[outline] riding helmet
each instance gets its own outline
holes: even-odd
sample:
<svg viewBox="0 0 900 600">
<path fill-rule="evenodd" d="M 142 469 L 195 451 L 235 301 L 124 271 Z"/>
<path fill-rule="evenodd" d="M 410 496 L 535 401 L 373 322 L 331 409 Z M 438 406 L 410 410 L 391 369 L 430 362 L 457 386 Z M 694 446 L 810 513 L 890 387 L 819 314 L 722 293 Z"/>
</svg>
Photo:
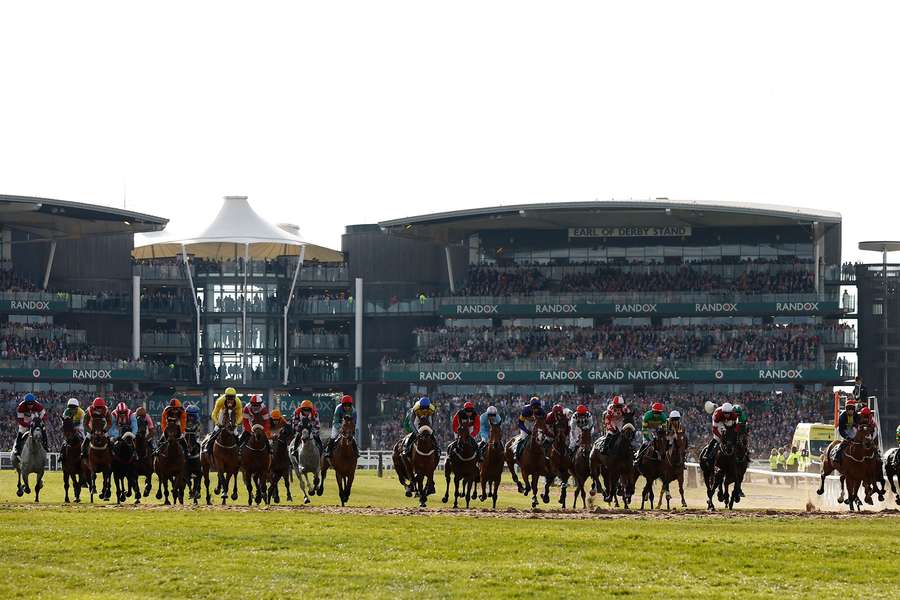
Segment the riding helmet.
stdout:
<svg viewBox="0 0 900 600">
<path fill-rule="evenodd" d="M 681 417 L 680 412 L 676 410 L 674 410 L 669 413 L 669 418 L 672 419 L 680 419 Z"/>
<path fill-rule="evenodd" d="M 661 402 L 656 402 L 652 404 L 651 410 L 658 413 L 663 411 L 664 410 L 664 406 Z"/>
<path fill-rule="evenodd" d="M 872 411 L 871 410 L 868 406 L 864 407 L 860 410 L 860 415 L 862 416 L 866 416 L 870 415 Z"/>
<path fill-rule="evenodd" d="M 353 400 L 352 396 L 348 395 L 343 395 L 341 399 L 341 404 L 344 405 L 351 405 L 353 404 Z"/>
<path fill-rule="evenodd" d="M 420 408 L 424 409 L 429 407 L 431 403 L 430 399 L 427 397 L 423 397 L 419 399 L 418 403 Z"/>
<path fill-rule="evenodd" d="M 724 402 L 726 403 L 722 404 L 721 408 L 724 413 L 732 413 L 734 409 L 733 405 L 728 402 Z"/>
<path fill-rule="evenodd" d="M 541 399 L 537 396 L 533 396 L 530 400 L 530 405 L 534 407 L 540 407 L 541 403 Z"/>
<path fill-rule="evenodd" d="M 189 415 L 199 416 L 200 414 L 200 410 L 198 406 L 194 404 L 191 404 L 186 407 L 186 413 Z"/>
<path fill-rule="evenodd" d="M 106 403 L 104 399 L 100 397 L 96 397 L 93 401 L 92 403 L 92 407 L 95 408 L 106 408 Z"/>
<path fill-rule="evenodd" d="M 588 413 L 588 409 L 586 405 L 581 404 L 576 407 L 576 413 L 580 415 L 584 415 Z"/>
<path fill-rule="evenodd" d="M 282 418 L 282 414 L 280 410 L 278 409 L 274 409 L 271 413 L 271 418 L 274 420 L 279 420 Z"/>
<path fill-rule="evenodd" d="M 498 412 L 497 408 L 494 406 L 489 406 L 486 410 L 487 414 L 492 416 L 497 414 Z"/>
<path fill-rule="evenodd" d="M 260 404 L 261 402 L 261 397 L 258 395 L 252 395 L 251 398 L 251 404 Z"/>
<path fill-rule="evenodd" d="M 555 404 L 552 408 L 552 412 L 557 413 L 562 413 L 564 409 L 562 405 L 560 404 Z"/>
<path fill-rule="evenodd" d="M 181 403 L 179 399 L 174 397 L 170 399 L 169 406 L 174 408 L 178 408 L 181 407 Z"/>
<path fill-rule="evenodd" d="M 235 396 L 238 394 L 237 393 L 235 389 L 236 388 L 230 387 L 225 390 L 225 396 Z"/>
<path fill-rule="evenodd" d="M 67 406 L 70 407 L 80 407 L 79 402 L 75 397 L 71 398 L 67 401 Z"/>
<path fill-rule="evenodd" d="M 473 402 L 472 401 L 468 401 L 464 403 L 464 407 L 463 408 L 467 410 L 474 410 L 475 406 Z"/>
<path fill-rule="evenodd" d="M 23 400 L 26 402 L 33 402 L 35 401 L 35 397 L 33 393 L 26 393 Z"/>
</svg>

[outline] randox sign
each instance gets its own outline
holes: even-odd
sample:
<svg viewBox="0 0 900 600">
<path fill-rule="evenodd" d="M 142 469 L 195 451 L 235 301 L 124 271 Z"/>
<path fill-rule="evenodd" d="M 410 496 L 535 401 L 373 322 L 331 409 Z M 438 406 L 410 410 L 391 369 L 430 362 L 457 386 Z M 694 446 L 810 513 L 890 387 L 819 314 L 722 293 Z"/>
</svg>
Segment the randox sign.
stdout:
<svg viewBox="0 0 900 600">
<path fill-rule="evenodd" d="M 18 300 L 0 299 L 0 312 L 11 312 L 31 314 L 68 311 L 68 304 L 63 301 L 31 300 Z"/>
<path fill-rule="evenodd" d="M 470 371 L 448 370 L 385 371 L 381 376 L 384 382 L 423 383 L 495 383 L 652 383 L 701 382 L 712 383 L 768 382 L 837 382 L 845 380 L 836 369 L 807 369 L 798 367 L 786 369 L 763 368 L 759 369 L 682 369 L 674 368 L 646 369 L 628 369 L 624 368 L 602 369 L 492 370 L 488 368 Z"/>
<path fill-rule="evenodd" d="M 531 304 L 446 304 L 438 307 L 438 315 L 448 317 L 473 318 L 518 316 L 523 317 L 545 316 L 637 316 L 648 315 L 675 316 L 756 315 L 760 316 L 781 315 L 840 315 L 841 311 L 838 302 L 810 301 L 799 301 L 795 302 L 720 302 L 698 303 L 665 303 L 643 302 L 608 304 L 539 303 Z"/>
<path fill-rule="evenodd" d="M 59 368 L 46 369 L 36 368 L 6 368 L 0 369 L 0 379 L 27 380 L 39 381 L 44 380 L 85 381 L 138 381 L 146 379 L 145 371 L 137 369 L 126 369 L 120 370 L 114 369 L 79 368 L 74 368 L 63 369 Z"/>
</svg>

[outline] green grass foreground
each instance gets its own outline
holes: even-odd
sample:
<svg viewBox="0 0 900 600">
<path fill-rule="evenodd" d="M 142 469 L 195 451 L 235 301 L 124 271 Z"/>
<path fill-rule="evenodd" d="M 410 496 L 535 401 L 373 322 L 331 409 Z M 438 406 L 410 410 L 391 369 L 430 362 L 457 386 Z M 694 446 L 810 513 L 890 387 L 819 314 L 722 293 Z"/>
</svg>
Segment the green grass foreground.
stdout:
<svg viewBox="0 0 900 600">
<path fill-rule="evenodd" d="M 821 598 L 894 597 L 900 576 L 900 551 L 896 542 L 900 519 L 895 515 L 854 517 L 734 516 L 713 518 L 660 516 L 641 518 L 538 519 L 519 513 L 508 517 L 456 516 L 429 511 L 422 515 L 393 515 L 257 509 L 168 509 L 160 507 L 58 506 L 12 505 L 8 472 L 0 478 L 0 540 L 3 545 L 8 576 L 0 580 L 0 598 L 297 598 L 303 596 L 352 598 L 419 597 L 601 598 L 610 596 L 748 598 L 814 597 Z M 364 475 L 351 503 L 356 506 L 410 506 L 393 480 Z M 53 479 L 46 501 L 59 502 Z"/>
</svg>

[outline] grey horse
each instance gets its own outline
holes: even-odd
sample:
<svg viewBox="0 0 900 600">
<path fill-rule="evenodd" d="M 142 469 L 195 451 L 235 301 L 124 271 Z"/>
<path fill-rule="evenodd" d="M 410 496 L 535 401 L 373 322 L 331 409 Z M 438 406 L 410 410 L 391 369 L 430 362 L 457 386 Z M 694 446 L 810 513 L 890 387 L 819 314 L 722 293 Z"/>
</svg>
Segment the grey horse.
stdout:
<svg viewBox="0 0 900 600">
<path fill-rule="evenodd" d="M 29 431 L 23 434 L 21 456 L 13 456 L 12 463 L 18 474 L 17 497 L 32 493 L 28 482 L 30 473 L 36 474 L 36 481 L 34 489 L 35 495 L 35 502 L 39 502 L 40 492 L 43 486 L 42 481 L 45 469 L 47 453 L 42 443 L 42 439 L 44 432 L 44 425 L 40 418 L 34 418 L 31 423 Z"/>
<path fill-rule="evenodd" d="M 296 449 L 290 456 L 293 465 L 303 494 L 305 504 L 310 502 L 308 491 L 314 495 L 322 495 L 320 479 L 320 453 L 308 427 L 303 427 L 297 435 L 300 439 L 299 444 L 295 444 Z M 313 483 L 311 487 L 308 478 L 311 472 L 313 476 Z"/>
</svg>

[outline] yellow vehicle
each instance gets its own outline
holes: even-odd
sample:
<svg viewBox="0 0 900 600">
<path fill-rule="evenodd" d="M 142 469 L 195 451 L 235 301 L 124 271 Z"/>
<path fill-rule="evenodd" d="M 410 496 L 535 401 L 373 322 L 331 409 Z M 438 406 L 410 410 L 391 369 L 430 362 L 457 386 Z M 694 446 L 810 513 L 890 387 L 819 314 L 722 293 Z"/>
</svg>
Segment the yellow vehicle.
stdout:
<svg viewBox="0 0 900 600">
<path fill-rule="evenodd" d="M 810 459 L 819 462 L 822 454 L 829 444 L 833 441 L 837 439 L 837 434 L 833 425 L 821 423 L 799 423 L 796 428 L 792 441 L 792 445 L 797 447 L 800 452 L 807 450 Z"/>
</svg>

